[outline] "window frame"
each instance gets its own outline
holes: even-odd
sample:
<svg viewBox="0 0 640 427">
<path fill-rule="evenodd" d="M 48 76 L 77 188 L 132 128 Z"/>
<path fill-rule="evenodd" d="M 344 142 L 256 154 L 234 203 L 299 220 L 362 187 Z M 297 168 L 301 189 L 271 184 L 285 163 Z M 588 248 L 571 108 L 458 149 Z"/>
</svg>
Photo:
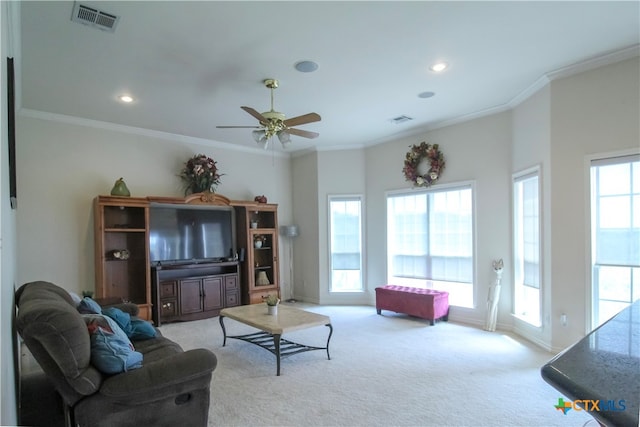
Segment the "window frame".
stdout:
<svg viewBox="0 0 640 427">
<path fill-rule="evenodd" d="M 327 196 L 328 235 L 327 246 L 329 273 L 328 282 L 328 290 L 330 294 L 360 293 L 365 292 L 365 273 L 364 269 L 365 263 L 365 254 L 364 252 L 366 247 L 364 229 L 365 224 L 364 213 L 364 196 L 361 194 L 331 194 Z M 334 289 L 333 266 L 333 254 L 332 250 L 333 238 L 332 202 L 345 202 L 348 201 L 355 201 L 359 202 L 359 234 L 360 240 L 359 244 L 360 254 L 360 263 L 359 274 L 360 284 L 359 288 L 340 290 Z"/>
<path fill-rule="evenodd" d="M 543 183 L 542 168 L 540 164 L 532 167 L 513 173 L 511 183 L 512 198 L 511 205 L 511 214 L 512 226 L 511 226 L 513 267 L 512 272 L 513 288 L 512 311 L 512 315 L 533 327 L 541 328 L 543 316 L 544 276 L 544 265 L 543 250 L 544 246 L 543 195 Z M 516 204 L 516 185 L 524 181 L 534 177 L 538 179 L 538 207 L 537 211 L 538 215 L 538 269 L 537 273 L 538 277 L 538 284 L 537 288 L 518 282 L 518 267 L 517 263 L 520 257 L 518 254 L 518 233 L 517 229 L 519 221 L 517 217 Z M 536 321 L 532 321 L 531 317 L 519 313 L 518 295 L 519 287 L 533 289 L 537 289 L 538 297 L 538 317 Z"/>
<path fill-rule="evenodd" d="M 598 320 L 600 314 L 598 306 L 601 300 L 597 286 L 598 280 L 595 276 L 596 265 L 600 265 L 604 267 L 617 267 L 609 263 L 597 263 L 595 251 L 597 242 L 595 238 L 596 231 L 594 210 L 600 207 L 594 207 L 598 197 L 594 188 L 593 167 L 632 163 L 640 160 L 640 153 L 636 150 L 625 150 L 616 152 L 602 153 L 585 157 L 585 179 L 587 183 L 585 190 L 587 195 L 586 200 L 586 210 L 587 214 L 586 223 L 586 235 L 587 239 L 586 252 L 586 284 L 587 288 L 586 295 L 586 305 L 589 309 L 585 321 L 585 328 L 586 334 L 602 324 Z M 635 294 L 634 290 L 633 271 L 630 271 L 632 284 L 630 297 L 632 301 Z M 638 267 L 625 265 L 620 265 L 631 269 Z M 634 188 L 630 188 L 629 194 L 633 195 Z M 631 216 L 631 225 L 633 229 L 633 216 Z M 604 298 L 605 301 L 614 301 Z"/>
<path fill-rule="evenodd" d="M 476 180 L 467 180 L 418 188 L 392 190 L 385 192 L 385 226 L 388 230 L 385 230 L 385 275 L 387 282 L 392 279 L 391 274 L 391 268 L 389 248 L 389 229 L 388 231 L 389 218 L 388 199 L 391 197 L 415 195 L 421 193 L 427 196 L 431 193 L 445 192 L 463 190 L 471 190 L 471 283 L 464 283 L 470 287 L 469 303 L 464 305 L 458 305 L 452 303 L 450 291 L 450 305 L 455 305 L 467 309 L 473 309 L 477 308 L 478 297 L 477 294 L 477 260 L 478 256 L 477 247 L 477 200 Z M 436 281 L 428 279 L 412 279 L 415 280 L 423 280 L 427 282 L 427 286 L 440 287 L 461 282 L 454 282 Z"/>
</svg>

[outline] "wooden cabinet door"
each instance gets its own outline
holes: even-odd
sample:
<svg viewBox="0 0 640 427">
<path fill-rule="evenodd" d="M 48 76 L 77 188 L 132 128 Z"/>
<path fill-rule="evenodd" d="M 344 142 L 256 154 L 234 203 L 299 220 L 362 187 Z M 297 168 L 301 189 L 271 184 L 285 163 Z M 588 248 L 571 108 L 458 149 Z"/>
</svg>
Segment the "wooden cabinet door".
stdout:
<svg viewBox="0 0 640 427">
<path fill-rule="evenodd" d="M 223 308 L 223 278 L 219 276 L 215 277 L 202 278 L 203 298 L 203 310 L 206 311 Z"/>
<path fill-rule="evenodd" d="M 201 285 L 201 279 L 186 279 L 180 281 L 180 312 L 182 315 L 196 313 L 203 311 Z"/>
</svg>

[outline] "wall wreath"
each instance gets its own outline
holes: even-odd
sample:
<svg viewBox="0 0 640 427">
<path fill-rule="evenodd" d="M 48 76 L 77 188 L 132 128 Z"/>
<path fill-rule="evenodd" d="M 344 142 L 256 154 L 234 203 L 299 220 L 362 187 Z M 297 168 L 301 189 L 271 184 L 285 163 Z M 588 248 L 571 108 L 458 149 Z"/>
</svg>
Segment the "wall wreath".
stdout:
<svg viewBox="0 0 640 427">
<path fill-rule="evenodd" d="M 437 144 L 429 144 L 425 142 L 421 142 L 418 146 L 414 144 L 406 155 L 404 163 L 403 171 L 406 181 L 413 182 L 414 186 L 424 187 L 428 187 L 436 182 L 445 166 L 444 157 Z M 424 174 L 420 175 L 418 169 L 423 160 L 428 161 L 430 166 L 428 171 Z"/>
</svg>

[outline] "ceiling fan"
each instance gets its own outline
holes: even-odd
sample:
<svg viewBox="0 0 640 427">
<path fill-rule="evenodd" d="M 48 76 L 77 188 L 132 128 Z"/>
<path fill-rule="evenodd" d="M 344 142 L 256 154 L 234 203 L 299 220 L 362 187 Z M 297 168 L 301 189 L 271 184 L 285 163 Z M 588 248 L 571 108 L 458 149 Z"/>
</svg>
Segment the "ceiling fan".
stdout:
<svg viewBox="0 0 640 427">
<path fill-rule="evenodd" d="M 293 128 L 295 126 L 320 121 L 321 117 L 316 113 L 310 113 L 288 119 L 285 118 L 285 114 L 274 110 L 274 89 L 278 88 L 279 82 L 275 79 L 266 79 L 264 82 L 265 86 L 271 90 L 271 107 L 270 111 L 260 113 L 250 107 L 242 106 L 241 108 L 259 121 L 260 126 L 215 126 L 218 128 L 252 128 L 257 129 L 252 132 L 253 139 L 263 148 L 266 149 L 269 141 L 273 136 L 277 136 L 283 147 L 286 148 L 291 144 L 290 135 L 295 135 L 307 138 L 315 138 L 319 136 L 319 133 Z"/>
</svg>

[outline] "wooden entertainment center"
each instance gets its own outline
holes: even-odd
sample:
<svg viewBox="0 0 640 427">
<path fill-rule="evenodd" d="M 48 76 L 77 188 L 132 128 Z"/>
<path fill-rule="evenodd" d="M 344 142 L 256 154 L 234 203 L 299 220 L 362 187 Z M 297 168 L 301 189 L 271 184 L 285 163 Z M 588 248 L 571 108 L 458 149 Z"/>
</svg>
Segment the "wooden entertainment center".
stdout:
<svg viewBox="0 0 640 427">
<path fill-rule="evenodd" d="M 158 326 L 165 322 L 193 320 L 217 316 L 222 308 L 240 305 L 261 303 L 267 295 L 276 295 L 280 298 L 277 205 L 250 201 L 232 201 L 221 195 L 213 193 L 196 193 L 185 198 L 155 197 L 136 198 L 132 197 L 98 196 L 94 199 L 95 265 L 96 282 L 95 287 L 95 298 L 109 300 L 118 299 L 135 303 L 140 307 L 140 318 L 151 320 Z M 222 206 L 232 207 L 235 219 L 235 245 L 238 253 L 223 259 L 173 263 L 150 262 L 150 207 L 160 205 L 195 205 L 199 208 Z"/>
</svg>

